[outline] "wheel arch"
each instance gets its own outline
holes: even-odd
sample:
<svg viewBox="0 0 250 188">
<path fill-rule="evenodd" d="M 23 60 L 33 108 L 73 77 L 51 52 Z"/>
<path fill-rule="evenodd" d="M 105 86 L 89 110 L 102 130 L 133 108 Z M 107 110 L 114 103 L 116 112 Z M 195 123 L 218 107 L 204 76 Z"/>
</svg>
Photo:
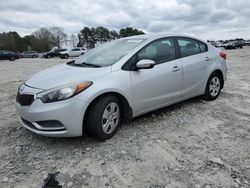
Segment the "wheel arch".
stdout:
<svg viewBox="0 0 250 188">
<path fill-rule="evenodd" d="M 220 74 L 218 75 L 220 76 L 222 81 L 221 88 L 225 87 L 224 86 L 224 78 L 223 73 L 220 69 L 217 69 L 213 70 L 209 76 L 209 77 L 214 73 Z"/>
<path fill-rule="evenodd" d="M 105 92 L 100 94 L 97 96 L 89 103 L 83 116 L 83 124 L 82 122 L 83 128 L 82 127 L 83 133 L 86 133 L 86 122 L 89 110 L 91 106 L 95 101 L 101 97 L 108 96 L 106 95 L 111 95 L 115 96 L 120 100 L 122 107 L 122 119 L 125 121 L 130 121 L 133 117 L 133 111 L 131 106 L 129 102 L 126 97 L 122 94 L 118 92 L 114 91 L 108 91 L 110 92 Z"/>
</svg>

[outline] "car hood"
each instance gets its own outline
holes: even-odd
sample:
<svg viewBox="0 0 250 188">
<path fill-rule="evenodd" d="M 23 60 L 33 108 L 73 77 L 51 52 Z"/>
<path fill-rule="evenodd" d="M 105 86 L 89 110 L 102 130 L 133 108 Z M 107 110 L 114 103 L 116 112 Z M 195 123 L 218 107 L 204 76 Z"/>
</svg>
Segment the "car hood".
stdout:
<svg viewBox="0 0 250 188">
<path fill-rule="evenodd" d="M 80 82 L 85 81 L 93 81 L 98 78 L 110 72 L 111 72 L 111 66 L 107 67 L 94 68 L 92 67 L 81 67 L 71 66 L 66 64 L 62 64 L 42 71 L 35 74 L 28 79 L 25 83 L 28 86 L 44 90 L 46 90 L 72 83 Z"/>
</svg>

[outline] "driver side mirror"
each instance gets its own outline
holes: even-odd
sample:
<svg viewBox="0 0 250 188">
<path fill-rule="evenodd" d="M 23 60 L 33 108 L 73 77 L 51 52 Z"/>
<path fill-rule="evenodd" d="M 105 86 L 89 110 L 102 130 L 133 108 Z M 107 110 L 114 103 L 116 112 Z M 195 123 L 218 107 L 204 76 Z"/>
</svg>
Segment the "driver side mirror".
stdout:
<svg viewBox="0 0 250 188">
<path fill-rule="evenodd" d="M 144 59 L 140 60 L 140 61 L 136 63 L 136 66 L 137 70 L 142 69 L 150 69 L 154 67 L 155 65 L 155 61 L 148 59 Z"/>
</svg>

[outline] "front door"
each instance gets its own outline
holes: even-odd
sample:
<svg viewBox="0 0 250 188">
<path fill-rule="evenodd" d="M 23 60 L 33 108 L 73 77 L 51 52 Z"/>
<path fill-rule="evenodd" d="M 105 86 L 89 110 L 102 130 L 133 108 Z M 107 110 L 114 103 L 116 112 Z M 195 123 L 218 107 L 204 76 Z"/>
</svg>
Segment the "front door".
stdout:
<svg viewBox="0 0 250 188">
<path fill-rule="evenodd" d="M 178 100 L 181 96 L 182 74 L 182 65 L 180 60 L 176 59 L 176 52 L 173 39 L 166 38 L 157 40 L 151 43 L 145 47 L 136 54 L 136 62 L 137 62 L 143 59 L 150 59 L 155 61 L 156 65 L 151 69 L 141 69 L 137 71 L 131 71 L 131 78 L 133 90 L 135 113 L 139 114 L 152 109 L 152 110 L 168 104 L 173 103 Z"/>
</svg>

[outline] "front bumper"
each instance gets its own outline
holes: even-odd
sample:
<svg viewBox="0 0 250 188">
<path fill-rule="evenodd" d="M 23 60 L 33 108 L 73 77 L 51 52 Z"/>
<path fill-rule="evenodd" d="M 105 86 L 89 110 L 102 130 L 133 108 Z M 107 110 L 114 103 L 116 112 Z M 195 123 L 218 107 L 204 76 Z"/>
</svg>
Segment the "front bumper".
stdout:
<svg viewBox="0 0 250 188">
<path fill-rule="evenodd" d="M 21 122 L 24 127 L 37 134 L 45 136 L 54 137 L 74 137 L 82 135 L 83 119 L 86 109 L 88 105 L 86 102 L 74 98 L 70 98 L 70 99 L 62 101 L 50 103 L 45 103 L 47 104 L 42 103 L 40 99 L 35 99 L 33 103 L 29 106 L 22 106 L 18 103 L 16 103 L 16 108 L 17 112 L 20 117 Z"/>
</svg>

